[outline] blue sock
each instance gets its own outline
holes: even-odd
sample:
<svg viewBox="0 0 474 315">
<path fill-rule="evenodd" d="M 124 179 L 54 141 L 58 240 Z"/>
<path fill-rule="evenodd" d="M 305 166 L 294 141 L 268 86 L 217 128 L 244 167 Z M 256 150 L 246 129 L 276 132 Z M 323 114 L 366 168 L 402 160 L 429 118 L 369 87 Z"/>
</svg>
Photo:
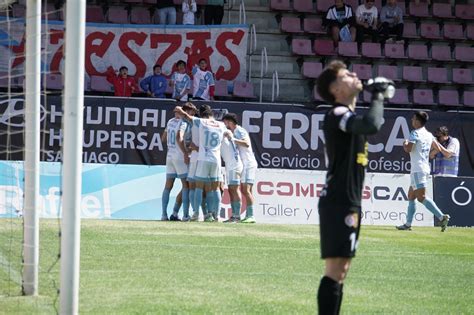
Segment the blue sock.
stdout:
<svg viewBox="0 0 474 315">
<path fill-rule="evenodd" d="M 207 215 L 208 211 L 208 205 L 205 198 L 202 198 L 201 206 L 203 213 L 203 215 Z"/>
<path fill-rule="evenodd" d="M 180 207 L 181 207 L 181 204 L 176 201 L 173 208 L 173 215 L 178 215 Z"/>
<path fill-rule="evenodd" d="M 425 199 L 422 203 L 429 211 L 433 213 L 433 215 L 439 219 L 442 219 L 443 215 L 443 214 L 434 201 L 429 198 L 425 198 Z"/>
<path fill-rule="evenodd" d="M 193 189 L 189 189 L 189 202 L 192 207 L 193 211 L 195 211 L 197 210 L 193 207 L 195 207 L 194 198 L 195 194 L 195 190 Z"/>
<path fill-rule="evenodd" d="M 190 204 L 189 193 L 189 189 L 182 188 L 182 197 L 183 211 L 183 215 L 184 217 L 188 217 L 189 215 L 189 208 Z"/>
<path fill-rule="evenodd" d="M 167 207 L 169 202 L 170 190 L 165 188 L 163 191 L 162 196 L 162 217 L 167 216 Z"/>
<path fill-rule="evenodd" d="M 240 217 L 240 213 L 241 203 L 240 201 L 232 201 L 231 204 L 232 212 L 232 216 L 235 217 Z"/>
<path fill-rule="evenodd" d="M 195 189 L 194 198 L 194 209 L 195 213 L 199 213 L 199 209 L 201 204 L 202 204 L 203 194 L 203 189 L 199 188 L 197 188 Z M 204 213 L 204 208 L 203 211 Z"/>
<path fill-rule="evenodd" d="M 215 210 L 215 208 L 214 210 L 216 202 L 215 198 L 216 198 L 214 191 L 208 191 L 206 195 L 206 201 L 208 208 L 208 212 L 214 212 Z"/>
<path fill-rule="evenodd" d="M 409 200 L 409 202 L 407 210 L 407 219 L 406 224 L 407 226 L 411 226 L 415 212 L 416 212 L 416 205 L 415 200 Z"/>
<path fill-rule="evenodd" d="M 216 216 L 219 216 L 220 211 L 221 207 L 221 203 L 222 197 L 220 190 L 219 189 L 215 191 L 216 208 Z"/>
<path fill-rule="evenodd" d="M 248 205 L 246 211 L 246 217 L 253 217 L 253 205 Z"/>
</svg>

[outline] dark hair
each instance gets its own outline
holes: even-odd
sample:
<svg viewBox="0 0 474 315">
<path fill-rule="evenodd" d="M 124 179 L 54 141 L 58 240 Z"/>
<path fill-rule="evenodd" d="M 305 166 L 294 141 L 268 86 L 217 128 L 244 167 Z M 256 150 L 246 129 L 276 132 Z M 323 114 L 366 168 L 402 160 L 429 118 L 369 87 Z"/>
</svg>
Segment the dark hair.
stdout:
<svg viewBox="0 0 474 315">
<path fill-rule="evenodd" d="M 435 132 L 435 133 L 437 137 L 442 136 L 449 136 L 449 131 L 447 127 L 445 126 L 440 126 Z"/>
<path fill-rule="evenodd" d="M 416 118 L 421 124 L 423 127 L 426 124 L 429 119 L 429 115 L 426 112 L 422 111 L 416 111 L 414 114 L 414 115 Z"/>
<path fill-rule="evenodd" d="M 332 83 L 336 81 L 339 71 L 343 69 L 347 69 L 346 65 L 342 61 L 338 60 L 334 60 L 329 63 L 319 76 L 317 80 L 317 92 L 324 100 L 330 104 L 333 104 L 335 101 L 335 97 L 330 91 L 330 87 Z"/>
<path fill-rule="evenodd" d="M 155 66 L 154 64 L 153 71 L 158 67 L 161 68 L 161 65 L 157 64 Z"/>
<path fill-rule="evenodd" d="M 182 60 L 179 60 L 176 64 L 177 67 L 179 67 L 180 65 L 184 65 L 182 66 L 186 67 L 186 62 Z"/>
<path fill-rule="evenodd" d="M 205 58 L 201 58 L 199 61 L 199 64 L 203 61 L 207 63 L 207 60 Z"/>
<path fill-rule="evenodd" d="M 189 102 L 186 102 L 182 107 L 183 110 L 185 111 L 189 110 L 193 110 L 195 114 L 197 112 L 197 108 L 196 107 L 193 103 Z"/>
<path fill-rule="evenodd" d="M 236 125 L 238 125 L 237 115 L 234 113 L 229 113 L 225 115 L 224 115 L 222 119 L 223 120 L 227 120 L 234 123 Z"/>
<path fill-rule="evenodd" d="M 124 69 L 128 71 L 128 68 L 125 66 L 121 66 L 123 67 L 120 67 L 119 71 L 122 71 Z"/>
<path fill-rule="evenodd" d="M 212 109 L 209 105 L 205 104 L 206 105 L 201 105 L 199 109 L 199 116 L 202 118 L 206 118 L 213 117 L 213 113 Z"/>
</svg>

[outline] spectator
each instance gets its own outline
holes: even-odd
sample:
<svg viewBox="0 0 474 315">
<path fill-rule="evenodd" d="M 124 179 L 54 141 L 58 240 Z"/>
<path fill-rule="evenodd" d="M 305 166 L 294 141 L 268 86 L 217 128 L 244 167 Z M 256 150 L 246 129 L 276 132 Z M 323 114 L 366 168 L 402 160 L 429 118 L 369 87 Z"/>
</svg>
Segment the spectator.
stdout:
<svg viewBox="0 0 474 315">
<path fill-rule="evenodd" d="M 370 35 L 372 42 L 377 42 L 377 36 L 378 12 L 377 8 L 374 4 L 374 0 L 365 0 L 365 4 L 361 4 L 356 10 L 357 34 L 357 42 L 362 43 L 364 38 L 364 34 Z"/>
<path fill-rule="evenodd" d="M 207 66 L 208 66 L 207 62 L 204 58 L 199 60 L 199 66 L 195 65 L 192 70 L 193 78 L 193 99 L 198 100 L 214 100 L 214 76 L 211 71 L 207 70 Z"/>
<path fill-rule="evenodd" d="M 113 85 L 114 89 L 114 95 L 116 96 L 131 97 L 133 92 L 134 94 L 138 89 L 136 82 L 134 78 L 128 75 L 128 67 L 122 66 L 119 70 L 118 76 L 114 73 L 116 73 L 112 67 L 109 67 L 107 74 L 107 80 Z"/>
<path fill-rule="evenodd" d="M 186 25 L 194 25 L 195 23 L 195 14 L 197 11 L 197 6 L 195 0 L 183 0 L 182 7 L 182 12 L 184 13 L 183 18 L 183 24 Z"/>
<path fill-rule="evenodd" d="M 178 71 L 174 72 L 171 78 L 170 84 L 173 88 L 173 93 L 171 97 L 179 101 L 188 101 L 188 95 L 190 91 L 191 85 L 191 80 L 188 74 L 186 74 L 186 63 L 182 60 L 177 61 L 177 67 Z"/>
<path fill-rule="evenodd" d="M 142 90 L 146 92 L 148 96 L 152 97 L 161 98 L 166 98 L 165 93 L 167 86 L 167 81 L 165 77 L 161 73 L 161 66 L 156 64 L 153 68 L 153 74 L 145 78 L 140 82 L 140 86 Z"/>
<path fill-rule="evenodd" d="M 397 0 L 387 0 L 387 4 L 381 9 L 380 18 L 381 23 L 382 23 L 380 32 L 383 37 L 383 42 L 392 43 L 394 42 L 393 38 L 390 38 L 390 34 L 396 35 L 396 42 L 400 44 L 404 44 L 404 40 L 402 38 L 404 25 L 403 22 L 403 13 L 402 9 L 398 5 Z"/>
<path fill-rule="evenodd" d="M 430 153 L 430 158 L 434 160 L 435 164 L 435 168 L 433 174 L 436 176 L 455 177 L 458 175 L 460 146 L 459 140 L 453 137 L 449 136 L 449 129 L 445 126 L 440 126 L 435 132 L 435 136 L 440 145 L 437 147 L 441 150 L 439 151 L 436 149 L 432 149 Z"/>
<path fill-rule="evenodd" d="M 204 16 L 205 24 L 208 25 L 220 25 L 222 22 L 223 17 L 224 13 L 224 0 L 208 0 L 207 4 L 205 7 L 205 12 Z"/>
<path fill-rule="evenodd" d="M 175 8 L 173 0 L 157 0 L 157 6 L 159 17 L 159 22 L 160 24 L 164 24 L 175 25 L 176 23 L 176 8 Z"/>
<path fill-rule="evenodd" d="M 343 0 L 335 0 L 335 5 L 331 6 L 328 10 L 325 18 L 324 23 L 328 28 L 335 45 L 337 48 L 339 40 L 346 41 L 356 41 L 356 25 L 354 16 L 352 8 L 350 5 L 346 5 Z"/>
</svg>

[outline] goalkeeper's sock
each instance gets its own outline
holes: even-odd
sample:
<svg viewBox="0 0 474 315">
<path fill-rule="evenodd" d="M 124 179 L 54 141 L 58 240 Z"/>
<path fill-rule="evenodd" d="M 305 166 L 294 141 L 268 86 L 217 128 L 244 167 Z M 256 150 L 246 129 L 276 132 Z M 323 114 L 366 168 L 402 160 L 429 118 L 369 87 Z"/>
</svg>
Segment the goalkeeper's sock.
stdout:
<svg viewBox="0 0 474 315">
<path fill-rule="evenodd" d="M 317 295 L 318 305 L 319 314 L 329 315 L 333 315 L 339 314 L 340 306 L 342 299 L 342 288 L 341 284 L 326 276 L 321 279 Z"/>
<path fill-rule="evenodd" d="M 199 188 L 198 188 L 195 189 L 194 198 L 194 211 L 198 213 L 199 213 L 199 209 L 201 204 L 202 204 L 203 198 L 203 189 Z M 204 208 L 203 211 L 204 213 Z"/>
<path fill-rule="evenodd" d="M 407 218 L 406 225 L 410 227 L 412 224 L 413 218 L 416 211 L 416 205 L 415 200 L 409 200 L 407 211 Z"/>
<path fill-rule="evenodd" d="M 182 198 L 183 212 L 183 216 L 185 217 L 189 217 L 189 208 L 190 204 L 189 193 L 189 189 L 185 188 L 184 188 L 182 190 Z"/>
<path fill-rule="evenodd" d="M 189 202 L 194 212 L 195 210 L 196 212 L 194 199 L 195 193 L 195 189 L 189 189 Z"/>
<path fill-rule="evenodd" d="M 240 217 L 240 213 L 241 203 L 240 201 L 232 201 L 231 204 L 232 212 L 232 216 L 235 217 Z"/>
<path fill-rule="evenodd" d="M 434 201 L 429 198 L 425 198 L 423 202 L 422 203 L 429 211 L 433 213 L 434 216 L 441 220 L 442 220 L 443 216 L 443 214 Z"/>
<path fill-rule="evenodd" d="M 246 212 L 246 217 L 253 217 L 253 205 L 247 205 Z"/>
<path fill-rule="evenodd" d="M 164 188 L 162 195 L 162 217 L 166 216 L 167 218 L 167 208 L 169 201 L 170 191 L 172 190 Z"/>
</svg>

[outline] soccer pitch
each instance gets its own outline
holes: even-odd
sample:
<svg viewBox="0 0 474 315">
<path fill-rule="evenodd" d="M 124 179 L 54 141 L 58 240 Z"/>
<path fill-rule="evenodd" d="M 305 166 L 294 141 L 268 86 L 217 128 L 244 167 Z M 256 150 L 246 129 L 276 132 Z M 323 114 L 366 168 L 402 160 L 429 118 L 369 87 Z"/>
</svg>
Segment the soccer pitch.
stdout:
<svg viewBox="0 0 474 315">
<path fill-rule="evenodd" d="M 323 269 L 323 263 L 319 258 L 319 233 L 318 226 L 241 224 L 118 221 L 82 220 L 81 251 L 80 312 L 86 314 L 243 314 L 314 314 L 316 310 L 316 292 Z M 444 234 L 437 228 L 416 228 L 412 231 L 397 231 L 392 227 L 371 227 L 363 226 L 357 256 L 349 273 L 345 286 L 342 312 L 348 314 L 390 313 L 395 314 L 474 314 L 474 233 L 473 229 L 451 228 Z M 59 264 L 53 265 L 58 251 L 58 222 L 53 220 L 41 220 L 40 297 L 20 297 L 18 285 L 7 279 L 15 276 L 4 264 L 9 258 L 15 270 L 20 271 L 21 231 L 20 222 L 2 219 L 0 225 L 0 314 L 16 314 L 55 313 L 54 304 L 57 296 L 53 280 L 58 284 Z"/>
</svg>

